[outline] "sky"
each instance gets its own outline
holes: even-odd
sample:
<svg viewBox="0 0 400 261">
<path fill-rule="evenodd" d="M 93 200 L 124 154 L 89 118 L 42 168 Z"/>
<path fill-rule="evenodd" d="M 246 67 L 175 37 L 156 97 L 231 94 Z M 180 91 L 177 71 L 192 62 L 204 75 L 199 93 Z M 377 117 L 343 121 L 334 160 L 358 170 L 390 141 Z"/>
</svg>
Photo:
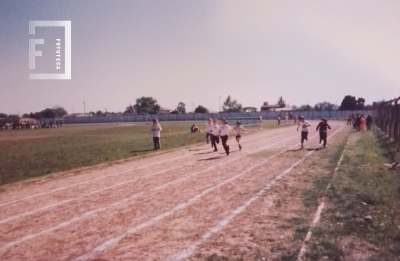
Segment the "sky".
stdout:
<svg viewBox="0 0 400 261">
<path fill-rule="evenodd" d="M 163 108 L 175 109 L 179 102 L 184 102 L 189 112 L 199 105 L 207 107 L 212 111 L 218 111 L 220 96 L 222 101 L 229 95 L 245 106 L 260 107 L 264 102 L 275 103 L 281 95 L 289 105 L 315 104 L 324 101 L 340 104 L 345 94 L 365 98 L 367 104 L 383 99 L 387 100 L 400 95 L 400 1 L 395 0 L 375 1 L 337 1 L 267 1 L 245 1 L 185 0 L 163 1 L 146 0 L 138 1 L 109 1 L 99 0 L 69 1 L 65 0 L 25 1 L 0 1 L 0 112 L 14 114 L 40 111 L 47 107 L 62 106 L 70 113 L 83 112 L 85 101 L 86 111 L 123 111 L 140 96 L 153 96 Z M 29 35 L 29 21 L 71 21 L 72 69 L 71 80 L 29 80 L 29 73 L 55 72 L 55 42 L 58 37 L 64 41 L 62 28 L 36 28 L 36 35 Z M 36 70 L 29 69 L 29 39 L 45 37 L 45 45 L 36 45 L 36 50 L 42 50 L 42 57 L 36 57 Z"/>
</svg>

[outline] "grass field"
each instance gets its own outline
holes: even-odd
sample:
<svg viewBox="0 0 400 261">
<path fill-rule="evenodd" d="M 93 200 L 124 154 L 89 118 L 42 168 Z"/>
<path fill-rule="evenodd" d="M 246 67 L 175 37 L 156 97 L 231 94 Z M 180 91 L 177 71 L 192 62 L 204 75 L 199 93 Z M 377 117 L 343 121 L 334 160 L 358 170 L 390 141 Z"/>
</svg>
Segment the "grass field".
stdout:
<svg viewBox="0 0 400 261">
<path fill-rule="evenodd" d="M 319 170 L 310 175 L 310 181 L 312 185 L 298 192 L 301 197 L 303 206 L 297 217 L 288 220 L 285 226 L 290 228 L 293 238 L 291 245 L 285 253 L 281 255 L 280 260 L 296 261 L 300 247 L 310 227 L 310 222 L 323 196 L 329 183 L 331 184 L 326 196 L 325 207 L 322 213 L 320 221 L 315 227 L 311 228 L 312 236 L 302 260 L 310 260 L 314 261 L 323 260 L 364 260 L 373 261 L 400 260 L 400 176 L 398 170 L 389 170 L 384 164 L 399 161 L 399 155 L 394 144 L 375 128 L 372 132 L 352 133 L 345 139 L 350 141 L 346 147 L 344 143 L 328 152 L 324 152 L 322 157 L 318 160 Z M 335 176 L 332 174 L 343 152 L 343 160 Z M 313 173 L 311 167 L 308 172 Z"/>
<path fill-rule="evenodd" d="M 79 125 L 65 125 L 61 128 L 55 129 L 0 131 L 0 185 L 46 174 L 123 159 L 153 153 L 153 143 L 149 123 L 138 123 L 83 124 Z M 190 125 L 196 123 L 203 130 L 204 121 L 197 122 L 160 122 L 162 126 L 161 141 L 162 151 L 205 141 L 204 133 L 190 133 Z M 264 121 L 262 128 L 267 129 L 276 127 L 276 121 Z M 249 127 L 249 133 L 259 131 L 260 127 Z"/>
<path fill-rule="evenodd" d="M 306 255 L 309 260 L 319 260 L 326 257 L 330 260 L 367 260 L 371 261 L 386 260 L 400 260 L 400 178 L 398 170 L 389 170 L 383 164 L 398 161 L 399 157 L 394 144 L 375 128 L 373 132 L 366 132 L 350 137 L 350 143 L 344 154 L 344 159 L 337 176 L 333 179 L 331 188 L 328 192 L 327 208 L 323 214 L 321 224 L 313 230 L 314 236 L 310 248 Z M 368 215 L 372 219 L 365 219 Z"/>
</svg>

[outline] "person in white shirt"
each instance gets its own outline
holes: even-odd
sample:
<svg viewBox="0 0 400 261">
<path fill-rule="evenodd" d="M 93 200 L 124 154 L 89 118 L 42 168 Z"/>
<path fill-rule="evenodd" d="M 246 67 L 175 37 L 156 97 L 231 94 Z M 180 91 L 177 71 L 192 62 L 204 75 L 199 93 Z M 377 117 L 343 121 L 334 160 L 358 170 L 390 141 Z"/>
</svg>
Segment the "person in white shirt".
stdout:
<svg viewBox="0 0 400 261">
<path fill-rule="evenodd" d="M 153 119 L 153 125 L 152 123 L 151 129 L 153 137 L 154 146 L 154 150 L 160 149 L 160 131 L 162 131 L 161 125 L 159 124 L 157 119 Z"/>
<path fill-rule="evenodd" d="M 303 116 L 300 116 L 299 119 L 298 128 L 297 126 L 297 131 L 299 130 L 300 126 L 302 127 L 301 136 L 301 148 L 303 148 L 303 146 L 304 140 L 308 140 L 308 127 L 312 125 L 307 121 L 305 121 Z"/>
<path fill-rule="evenodd" d="M 240 140 L 242 135 L 242 131 L 243 132 L 247 131 L 241 126 L 241 121 L 237 121 L 236 126 L 233 128 L 236 136 L 236 140 L 239 145 L 239 150 L 243 149 L 242 148 L 241 143 L 240 145 Z"/>
<path fill-rule="evenodd" d="M 218 124 L 217 123 L 217 119 L 214 119 L 210 130 L 212 131 L 210 132 L 211 138 L 211 146 L 214 147 L 214 152 L 218 151 L 216 144 L 219 143 L 220 128 Z"/>
<path fill-rule="evenodd" d="M 205 123 L 205 127 L 206 137 L 207 145 L 209 142 L 209 138 L 212 133 L 212 129 L 213 121 L 211 118 L 208 120 L 209 121 Z"/>
<path fill-rule="evenodd" d="M 219 127 L 222 144 L 227 155 L 227 157 L 230 153 L 230 149 L 228 143 L 227 145 L 229 131 L 230 131 L 235 134 L 235 133 L 231 127 L 232 126 L 228 125 L 225 118 L 222 118 L 221 121 L 221 126 Z"/>
</svg>

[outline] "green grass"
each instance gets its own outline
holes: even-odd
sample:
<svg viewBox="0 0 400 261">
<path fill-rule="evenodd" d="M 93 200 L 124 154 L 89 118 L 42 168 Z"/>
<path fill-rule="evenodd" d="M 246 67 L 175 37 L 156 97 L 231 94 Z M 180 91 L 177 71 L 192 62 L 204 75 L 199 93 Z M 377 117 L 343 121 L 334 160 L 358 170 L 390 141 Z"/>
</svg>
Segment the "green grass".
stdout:
<svg viewBox="0 0 400 261">
<path fill-rule="evenodd" d="M 153 143 L 149 123 L 139 122 L 141 123 L 119 123 L 63 125 L 63 128 L 51 129 L 25 130 L 0 131 L 0 185 L 47 174 L 106 162 L 110 162 L 131 157 L 136 157 L 153 152 Z M 205 133 L 190 133 L 191 124 L 196 123 L 203 132 L 204 121 L 197 122 L 161 122 L 163 130 L 161 134 L 161 147 L 162 151 L 205 141 Z M 263 121 L 263 130 L 276 127 L 276 121 Z M 259 131 L 260 127 L 248 127 L 248 133 Z"/>
<path fill-rule="evenodd" d="M 306 254 L 307 260 L 342 260 L 352 260 L 358 255 L 362 255 L 361 261 L 366 259 L 373 260 L 398 260 L 400 253 L 400 177 L 398 170 L 387 171 L 383 164 L 397 160 L 396 146 L 375 130 L 371 132 L 358 133 L 351 136 L 352 141 L 345 152 L 343 161 L 337 176 L 333 179 L 331 188 L 328 192 L 326 206 L 319 225 L 313 229 L 313 234 Z M 368 215 L 372 216 L 372 222 L 365 221 L 364 217 Z M 314 184 L 314 188 L 319 186 Z"/>
</svg>

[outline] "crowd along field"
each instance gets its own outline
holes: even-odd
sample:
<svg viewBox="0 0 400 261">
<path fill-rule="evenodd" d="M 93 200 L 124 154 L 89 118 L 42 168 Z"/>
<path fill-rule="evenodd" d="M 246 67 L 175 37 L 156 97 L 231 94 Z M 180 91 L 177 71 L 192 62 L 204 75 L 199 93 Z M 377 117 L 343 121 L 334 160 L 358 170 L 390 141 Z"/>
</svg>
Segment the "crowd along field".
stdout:
<svg viewBox="0 0 400 261">
<path fill-rule="evenodd" d="M 311 121 L 309 137 L 304 149 L 300 149 L 300 134 L 294 126 L 276 128 L 276 122 L 243 138 L 241 152 L 231 138 L 231 155 L 227 156 L 223 151 L 213 152 L 210 145 L 204 143 L 204 136 L 200 133 L 190 145 L 171 150 L 167 153 L 155 153 L 113 164 L 104 164 L 78 172 L 68 170 L 62 175 L 46 175 L 28 182 L 17 182 L 2 187 L 0 194 L 0 260 L 163 260 L 220 261 L 275 260 L 279 261 L 314 260 L 400 260 L 400 178 L 397 169 L 389 170 L 383 164 L 398 160 L 397 148 L 376 128 L 369 132 L 353 132 L 351 127 L 340 121 L 329 122 L 332 128 L 328 133 L 328 146 L 324 150 L 318 143 L 317 121 Z M 169 148 L 180 146 L 181 137 L 196 137 L 187 131 L 187 124 L 175 123 L 175 132 L 169 139 L 179 144 L 171 144 Z M 64 137 L 77 131 L 72 128 L 81 128 L 80 133 L 95 133 L 93 126 L 81 125 L 63 129 Z M 134 125 L 120 126 L 107 125 L 98 135 L 120 128 L 133 128 Z M 152 149 L 151 137 L 147 136 L 148 124 L 141 127 L 149 144 L 143 145 L 142 149 Z M 121 130 L 120 135 L 132 136 L 128 134 Z M 18 141 L 19 132 L 13 140 Z M 166 123 L 162 129 L 168 130 Z"/>
</svg>

